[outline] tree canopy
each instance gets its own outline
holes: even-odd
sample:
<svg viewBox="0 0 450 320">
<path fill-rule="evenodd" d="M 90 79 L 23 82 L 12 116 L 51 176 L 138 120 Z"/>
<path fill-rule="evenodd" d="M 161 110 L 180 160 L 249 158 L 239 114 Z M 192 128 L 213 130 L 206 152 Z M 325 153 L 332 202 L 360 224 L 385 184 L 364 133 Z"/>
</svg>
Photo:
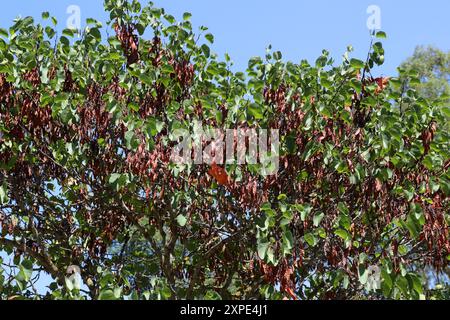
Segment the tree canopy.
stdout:
<svg viewBox="0 0 450 320">
<path fill-rule="evenodd" d="M 405 84 L 420 82 L 417 72 L 403 71 L 399 78 L 376 77 L 373 70 L 384 62 L 383 32 L 375 33 L 367 59 L 351 58 L 351 47 L 337 64 L 326 51 L 315 61 L 285 62 L 280 52 L 269 49 L 265 56 L 250 58 L 246 71 L 234 73 L 229 55 L 221 59 L 209 48 L 215 39 L 204 27 L 194 33 L 188 12 L 180 22 L 162 9 L 135 1 L 105 0 L 105 9 L 111 16 L 106 25 L 89 18 L 79 38 L 77 30 L 66 29 L 58 35 L 55 18 L 44 12 L 39 24 L 31 17 L 16 20 L 8 30 L 0 29 L 0 250 L 14 257 L 12 265 L 0 260 L 0 298 L 5 299 L 194 299 L 346 299 L 419 298 L 449 294 L 430 292 L 421 270 L 429 266 L 439 273 L 447 267 L 450 256 L 448 232 L 450 181 L 450 136 L 445 127 L 450 108 Z M 175 129 L 193 131 L 195 122 L 206 128 L 279 130 L 279 169 L 274 175 L 265 175 L 262 164 L 175 164 L 169 158 L 176 142 Z M 54 279 L 45 294 L 36 289 L 33 283 L 44 271 Z"/>
<path fill-rule="evenodd" d="M 418 46 L 412 56 L 405 61 L 400 67 L 405 72 L 415 72 L 420 82 L 416 81 L 410 84 L 421 96 L 430 100 L 440 100 L 450 106 L 450 52 L 443 52 L 443 51 L 431 46 L 427 47 L 422 46 Z"/>
</svg>

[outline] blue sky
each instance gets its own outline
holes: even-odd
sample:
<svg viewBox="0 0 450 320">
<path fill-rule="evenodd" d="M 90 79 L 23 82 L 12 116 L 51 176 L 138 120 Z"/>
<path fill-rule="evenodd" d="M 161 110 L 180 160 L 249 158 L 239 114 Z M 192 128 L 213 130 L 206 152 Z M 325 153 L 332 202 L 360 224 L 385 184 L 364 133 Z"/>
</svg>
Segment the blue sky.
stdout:
<svg viewBox="0 0 450 320">
<path fill-rule="evenodd" d="M 175 0 L 155 0 L 154 4 L 165 9 L 180 19 L 184 11 L 190 11 L 193 15 L 192 19 L 195 26 L 205 25 L 209 27 L 216 40 L 212 50 L 221 55 L 228 51 L 235 63 L 235 70 L 244 70 L 249 58 L 256 55 L 264 55 L 267 45 L 272 44 L 274 49 L 282 51 L 286 59 L 297 62 L 304 58 L 313 61 L 321 54 L 322 49 L 328 49 L 338 60 L 350 44 L 355 48 L 354 56 L 364 58 L 370 42 L 369 32 L 365 23 L 369 17 L 367 11 L 368 5 L 377 5 L 381 11 L 381 28 L 387 32 L 389 38 L 384 41 L 386 52 L 386 63 L 378 72 L 384 75 L 392 75 L 396 73 L 396 67 L 407 57 L 411 55 L 417 45 L 434 45 L 444 50 L 450 50 L 450 0 L 430 0 L 426 1 L 410 0 L 317 0 L 313 1 L 297 0 Z M 70 4 L 80 6 L 82 22 L 90 16 L 104 21 L 108 18 L 103 11 L 103 0 L 21 0 L 19 1 L 6 1 L 0 14 L 0 27 L 6 28 L 15 17 L 31 15 L 40 19 L 40 12 L 49 11 L 56 16 L 63 27 L 69 15 L 65 12 Z"/>
<path fill-rule="evenodd" d="M 281 50 L 285 59 L 297 62 L 304 58 L 313 61 L 321 54 L 322 49 L 328 49 L 338 60 L 349 44 L 355 48 L 354 57 L 365 58 L 370 41 L 369 31 L 366 25 L 368 17 L 367 8 L 371 5 L 377 5 L 381 11 L 381 27 L 388 35 L 388 39 L 384 41 L 386 52 L 386 64 L 377 71 L 383 75 L 394 75 L 399 64 L 412 54 L 416 45 L 433 45 L 446 51 L 450 50 L 450 0 L 429 0 L 425 1 L 411 0 L 340 0 L 318 0 L 312 1 L 292 0 L 154 0 L 155 5 L 166 9 L 180 20 L 183 13 L 187 11 L 193 14 L 192 20 L 195 26 L 206 25 L 215 36 L 215 43 L 211 48 L 222 57 L 227 51 L 235 63 L 235 70 L 245 70 L 249 58 L 256 55 L 264 55 L 266 47 L 271 44 L 275 50 Z M 89 16 L 105 22 L 108 16 L 103 12 L 103 0 L 19 0 L 17 1 L 4 1 L 0 16 L 0 27 L 8 28 L 15 17 L 32 15 L 40 20 L 41 12 L 48 11 L 60 20 L 60 27 L 64 28 L 69 15 L 66 9 L 72 4 L 80 7 L 82 22 Z"/>
</svg>

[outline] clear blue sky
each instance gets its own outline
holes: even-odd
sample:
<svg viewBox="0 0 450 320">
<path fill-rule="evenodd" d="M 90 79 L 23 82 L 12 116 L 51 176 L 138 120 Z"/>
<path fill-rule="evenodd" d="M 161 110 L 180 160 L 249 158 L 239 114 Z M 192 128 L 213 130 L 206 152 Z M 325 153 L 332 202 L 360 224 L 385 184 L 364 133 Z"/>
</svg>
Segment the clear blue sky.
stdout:
<svg viewBox="0 0 450 320">
<path fill-rule="evenodd" d="M 227 51 L 235 62 L 235 70 L 244 70 L 249 58 L 256 55 L 264 55 L 267 45 L 272 44 L 274 49 L 282 51 L 285 58 L 295 62 L 306 59 L 313 61 L 321 54 L 322 49 L 328 49 L 338 60 L 350 43 L 355 49 L 354 56 L 364 58 L 370 42 L 369 32 L 366 25 L 368 17 L 367 11 L 368 5 L 378 5 L 381 11 L 381 28 L 387 32 L 389 38 L 384 41 L 386 52 L 386 64 L 378 72 L 384 75 L 392 75 L 396 73 L 396 67 L 406 58 L 411 55 L 417 45 L 433 45 L 445 50 L 450 50 L 450 0 L 429 0 L 425 1 L 413 0 L 309 0 L 159 0 L 154 0 L 155 5 L 162 7 L 180 19 L 185 11 L 193 13 L 192 20 L 195 26 L 206 25 L 215 36 L 213 51 L 222 56 Z M 89 16 L 105 22 L 108 16 L 103 12 L 103 0 L 17 0 L 15 1 L 3 1 L 3 7 L 0 13 L 0 27 L 8 28 L 15 17 L 30 15 L 40 19 L 42 11 L 48 11 L 59 19 L 61 28 L 65 27 L 66 21 L 69 16 L 66 12 L 69 5 L 79 5 L 83 22 Z"/>
<path fill-rule="evenodd" d="M 396 68 L 404 59 L 412 54 L 416 45 L 434 45 L 444 50 L 450 50 L 450 1 L 446 0 L 343 0 L 339 1 L 333 0 L 212 0 L 154 0 L 155 5 L 162 7 L 180 19 L 184 11 L 192 12 L 194 26 L 204 25 L 209 27 L 216 40 L 212 50 L 221 55 L 228 52 L 234 61 L 236 70 L 245 68 L 250 57 L 264 54 L 267 45 L 272 44 L 274 49 L 282 51 L 285 58 L 297 62 L 304 58 L 312 61 L 320 55 L 323 48 L 331 51 L 332 55 L 339 59 L 349 43 L 355 48 L 354 56 L 364 58 L 370 42 L 369 33 L 365 23 L 370 15 L 366 12 L 369 5 L 377 5 L 381 10 L 381 28 L 388 33 L 389 38 L 385 40 L 386 56 L 386 64 L 378 72 L 389 76 L 396 72 Z M 66 10 L 69 5 L 79 5 L 83 22 L 88 16 L 103 20 L 107 18 L 102 9 L 103 0 L 21 0 L 19 1 L 4 1 L 3 8 L 0 12 L 0 27 L 7 27 L 14 18 L 19 15 L 25 16 L 30 15 L 40 18 L 40 11 L 50 11 L 64 26 L 68 16 Z"/>
</svg>

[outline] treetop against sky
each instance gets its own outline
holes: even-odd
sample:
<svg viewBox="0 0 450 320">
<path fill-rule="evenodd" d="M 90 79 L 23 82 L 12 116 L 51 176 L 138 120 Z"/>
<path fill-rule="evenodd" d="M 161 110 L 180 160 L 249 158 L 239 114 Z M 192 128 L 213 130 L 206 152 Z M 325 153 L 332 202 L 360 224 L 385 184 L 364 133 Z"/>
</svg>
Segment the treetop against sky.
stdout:
<svg viewBox="0 0 450 320">
<path fill-rule="evenodd" d="M 214 1 L 202 0 L 185 1 L 179 0 L 165 1 L 155 0 L 155 5 L 166 8 L 168 12 L 179 18 L 186 12 L 192 12 L 194 26 L 206 25 L 216 38 L 213 50 L 222 56 L 228 52 L 234 62 L 236 71 L 246 69 L 248 59 L 253 56 L 262 55 L 268 45 L 272 44 L 274 49 L 282 51 L 286 59 L 297 62 L 301 59 L 313 60 L 321 53 L 322 49 L 327 49 L 338 61 L 348 45 L 353 45 L 356 56 L 362 56 L 366 53 L 369 42 L 368 20 L 375 15 L 381 18 L 375 24 L 388 33 L 390 38 L 385 41 L 386 62 L 380 69 L 378 73 L 391 76 L 397 73 L 396 69 L 404 59 L 411 55 L 417 45 L 433 45 L 443 50 L 450 50 L 450 23 L 446 15 L 450 10 L 450 3 L 444 0 L 416 1 L 412 2 L 407 0 L 391 1 L 387 0 L 373 1 L 366 0 L 360 1 L 352 0 L 343 2 L 327 0 L 315 1 L 284 0 L 275 2 L 267 0 L 247 0 Z M 0 27 L 7 27 L 15 17 L 31 15 L 39 18 L 42 11 L 48 11 L 58 19 L 62 28 L 68 19 L 71 24 L 78 19 L 71 19 L 74 13 L 80 13 L 80 21 L 83 26 L 86 18 L 93 17 L 104 22 L 109 18 L 102 8 L 102 1 L 78 0 L 23 0 L 21 1 L 7 1 L 0 13 Z"/>
</svg>

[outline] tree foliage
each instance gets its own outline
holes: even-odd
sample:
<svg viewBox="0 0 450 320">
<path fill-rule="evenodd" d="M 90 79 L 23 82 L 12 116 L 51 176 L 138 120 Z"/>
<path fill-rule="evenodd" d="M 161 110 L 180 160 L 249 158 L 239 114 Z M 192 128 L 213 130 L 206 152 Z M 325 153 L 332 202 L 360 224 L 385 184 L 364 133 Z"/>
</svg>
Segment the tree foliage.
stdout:
<svg viewBox="0 0 450 320">
<path fill-rule="evenodd" d="M 400 67 L 404 73 L 415 73 L 415 75 L 419 80 L 419 82 L 415 81 L 409 84 L 413 88 L 422 96 L 430 100 L 440 100 L 448 106 L 450 105 L 450 52 L 446 52 L 430 46 L 428 47 L 418 46 L 415 50 L 414 54 L 403 63 Z"/>
<path fill-rule="evenodd" d="M 251 58 L 246 72 L 232 72 L 229 55 L 223 61 L 209 49 L 214 38 L 204 27 L 195 35 L 188 13 L 180 23 L 163 10 L 136 1 L 104 1 L 111 20 L 105 26 L 91 18 L 79 39 L 73 29 L 56 33 L 56 20 L 45 13 L 41 24 L 28 17 L 15 21 L 10 30 L 0 30 L 0 249 L 15 257 L 12 266 L 3 261 L 0 271 L 0 298 L 103 299 L 178 299 L 182 298 L 227 299 L 261 298 L 270 299 L 341 299 L 418 298 L 430 295 L 420 269 L 430 265 L 438 272 L 447 267 L 450 251 L 448 235 L 450 180 L 449 132 L 443 129 L 450 110 L 431 101 L 412 88 L 405 89 L 404 81 L 417 81 L 417 77 L 407 72 L 398 78 L 374 78 L 371 70 L 384 61 L 383 45 L 376 37 L 366 60 L 351 58 L 348 51 L 337 65 L 326 51 L 313 63 L 283 62 L 281 53 L 269 49 L 264 57 Z M 264 176 L 262 165 L 177 165 L 169 161 L 176 129 L 192 130 L 196 120 L 206 127 L 279 129 L 280 135 L 280 168 L 276 175 Z M 45 271 L 54 279 L 45 297 L 34 288 L 34 279 Z M 82 286 L 72 277 L 79 267 Z M 227 176 L 222 184 L 217 178 Z"/>
</svg>

